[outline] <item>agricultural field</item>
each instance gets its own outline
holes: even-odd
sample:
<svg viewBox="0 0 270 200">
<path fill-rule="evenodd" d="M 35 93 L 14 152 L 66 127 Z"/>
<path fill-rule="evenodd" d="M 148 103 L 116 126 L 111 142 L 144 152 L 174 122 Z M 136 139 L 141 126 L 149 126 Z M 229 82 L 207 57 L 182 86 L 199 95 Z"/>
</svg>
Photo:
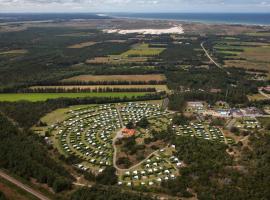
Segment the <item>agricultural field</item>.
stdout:
<svg viewBox="0 0 270 200">
<path fill-rule="evenodd" d="M 268 98 L 259 93 L 257 94 L 249 95 L 248 98 L 250 101 L 254 101 L 267 100 Z"/>
<path fill-rule="evenodd" d="M 240 37 L 233 40 L 230 38 L 225 38 L 227 37 L 215 42 L 214 49 L 214 51 L 217 57 L 221 57 L 224 58 L 225 65 L 223 66 L 230 67 L 238 67 L 247 69 L 264 70 L 269 72 L 268 76 L 269 78 L 270 72 L 270 61 L 269 57 L 270 51 L 270 44 L 267 42 L 256 42 L 240 41 Z"/>
<path fill-rule="evenodd" d="M 119 92 L 120 93 L 1 93 L 0 96 L 0 101 L 7 101 L 11 102 L 22 101 L 29 101 L 33 102 L 40 101 L 45 101 L 49 99 L 66 98 L 75 98 L 94 97 L 120 97 L 118 98 L 126 97 L 130 98 L 134 96 L 143 96 L 147 93 L 134 92 L 136 93 L 126 93 L 128 92 L 123 93 Z"/>
<path fill-rule="evenodd" d="M 163 52 L 166 48 L 154 48 L 149 46 L 149 44 L 144 43 L 142 44 L 136 44 L 131 47 L 133 48 L 121 54 L 121 57 L 151 57 L 156 56 Z"/>
<path fill-rule="evenodd" d="M 12 54 L 10 55 L 16 54 L 14 55 L 19 54 L 26 54 L 28 51 L 24 49 L 17 49 L 19 50 L 14 50 L 4 51 L 0 51 L 0 55 L 9 55 Z"/>
<path fill-rule="evenodd" d="M 104 63 L 109 64 L 116 64 L 135 63 L 146 62 L 149 58 L 154 57 L 159 55 L 164 51 L 166 46 L 163 47 L 165 48 L 155 47 L 155 45 L 151 45 L 144 43 L 139 43 L 132 46 L 131 45 L 131 49 L 127 50 L 127 51 L 117 55 L 116 54 L 112 55 L 109 55 L 105 57 L 97 57 L 90 59 L 87 60 L 86 63 L 91 64 L 100 64 Z"/>
<path fill-rule="evenodd" d="M 117 81 L 137 82 L 141 81 L 143 82 L 158 81 L 156 82 L 162 81 L 166 81 L 166 79 L 165 75 L 161 74 L 150 74 L 148 75 L 82 75 L 76 76 L 66 79 L 62 80 L 62 82 L 104 82 L 119 82 Z"/>
</svg>

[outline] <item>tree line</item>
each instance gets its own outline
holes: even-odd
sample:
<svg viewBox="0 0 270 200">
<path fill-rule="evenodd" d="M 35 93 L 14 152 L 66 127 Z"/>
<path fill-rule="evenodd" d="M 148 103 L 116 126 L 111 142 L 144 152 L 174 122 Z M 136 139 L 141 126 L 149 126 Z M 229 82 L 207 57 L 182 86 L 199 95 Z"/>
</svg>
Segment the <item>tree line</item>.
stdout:
<svg viewBox="0 0 270 200">
<path fill-rule="evenodd" d="M 155 100 L 159 100 L 166 94 L 162 92 L 160 93 L 150 93 L 143 96 L 134 96 L 130 98 L 126 97 L 121 98 L 119 97 L 97 97 L 75 98 L 68 98 L 50 99 L 46 101 L 42 102 L 30 102 L 26 101 L 12 102 L 0 102 L 0 111 L 13 120 L 18 123 L 20 127 L 25 128 L 29 128 L 38 123 L 41 117 L 50 112 L 56 109 L 70 106 L 75 105 L 98 104 L 114 103 L 123 102 L 136 101 Z"/>
<path fill-rule="evenodd" d="M 109 87 L 103 88 L 99 87 L 95 88 L 78 88 L 80 87 L 74 88 L 49 88 L 43 87 L 45 88 L 40 87 L 42 88 L 29 88 L 23 89 L 18 91 L 18 93 L 92 93 L 98 93 L 117 92 L 157 92 L 156 88 L 115 88 Z"/>
</svg>

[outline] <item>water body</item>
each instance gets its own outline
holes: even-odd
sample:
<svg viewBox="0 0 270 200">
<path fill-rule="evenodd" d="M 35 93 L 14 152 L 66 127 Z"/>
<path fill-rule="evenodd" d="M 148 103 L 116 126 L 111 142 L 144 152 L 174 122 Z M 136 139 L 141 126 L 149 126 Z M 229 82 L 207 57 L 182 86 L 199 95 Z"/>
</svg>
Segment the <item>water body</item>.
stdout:
<svg viewBox="0 0 270 200">
<path fill-rule="evenodd" d="M 198 22 L 216 24 L 234 24 L 257 25 L 270 25 L 270 13 L 110 13 L 109 16 L 116 17 L 134 18 L 147 19 L 154 19 L 171 20 L 175 20 L 191 22 Z"/>
</svg>

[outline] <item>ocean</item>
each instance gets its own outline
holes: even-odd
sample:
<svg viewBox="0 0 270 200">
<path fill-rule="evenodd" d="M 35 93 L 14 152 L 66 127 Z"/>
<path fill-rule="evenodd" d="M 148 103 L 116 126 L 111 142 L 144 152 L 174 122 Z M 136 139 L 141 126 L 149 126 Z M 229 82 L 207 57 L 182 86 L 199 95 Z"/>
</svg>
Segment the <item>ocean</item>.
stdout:
<svg viewBox="0 0 270 200">
<path fill-rule="evenodd" d="M 199 22 L 203 23 L 220 24 L 234 24 L 257 25 L 270 25 L 270 13 L 111 13 L 107 16 L 116 17 L 132 18 L 149 19 L 153 19 L 172 20 L 176 20 L 190 22 Z"/>
</svg>

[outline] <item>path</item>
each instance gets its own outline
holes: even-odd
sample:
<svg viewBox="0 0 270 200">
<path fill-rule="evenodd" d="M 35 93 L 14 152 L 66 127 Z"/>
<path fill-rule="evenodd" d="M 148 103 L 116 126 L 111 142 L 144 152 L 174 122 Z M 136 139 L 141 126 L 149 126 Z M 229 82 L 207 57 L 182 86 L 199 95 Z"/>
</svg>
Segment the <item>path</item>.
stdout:
<svg viewBox="0 0 270 200">
<path fill-rule="evenodd" d="M 129 168 L 125 169 L 122 169 L 117 167 L 117 170 L 122 173 L 127 172 L 125 171 L 130 171 L 138 167 L 151 157 L 153 155 L 160 151 L 160 150 L 161 149 L 157 150 L 148 155 L 147 157 L 138 163 Z"/>
<path fill-rule="evenodd" d="M 24 190 L 41 200 L 51 200 L 39 192 L 22 183 L 14 178 L 5 173 L 4 171 L 0 170 L 0 176 L 8 181 L 12 183 L 18 187 Z"/>
<path fill-rule="evenodd" d="M 228 122 L 226 126 L 228 130 L 231 130 L 234 125 L 236 122 L 237 121 L 236 118 L 231 119 L 229 122 Z"/>
<path fill-rule="evenodd" d="M 211 61 L 212 62 L 219 68 L 226 72 L 229 76 L 230 74 L 231 73 L 227 71 L 219 64 L 213 59 L 205 48 L 204 45 L 205 42 L 203 42 L 202 41 L 201 46 L 207 56 Z"/>
<path fill-rule="evenodd" d="M 270 99 L 270 95 L 269 95 L 265 93 L 260 89 L 259 88 L 259 93 L 268 99 Z"/>
</svg>

